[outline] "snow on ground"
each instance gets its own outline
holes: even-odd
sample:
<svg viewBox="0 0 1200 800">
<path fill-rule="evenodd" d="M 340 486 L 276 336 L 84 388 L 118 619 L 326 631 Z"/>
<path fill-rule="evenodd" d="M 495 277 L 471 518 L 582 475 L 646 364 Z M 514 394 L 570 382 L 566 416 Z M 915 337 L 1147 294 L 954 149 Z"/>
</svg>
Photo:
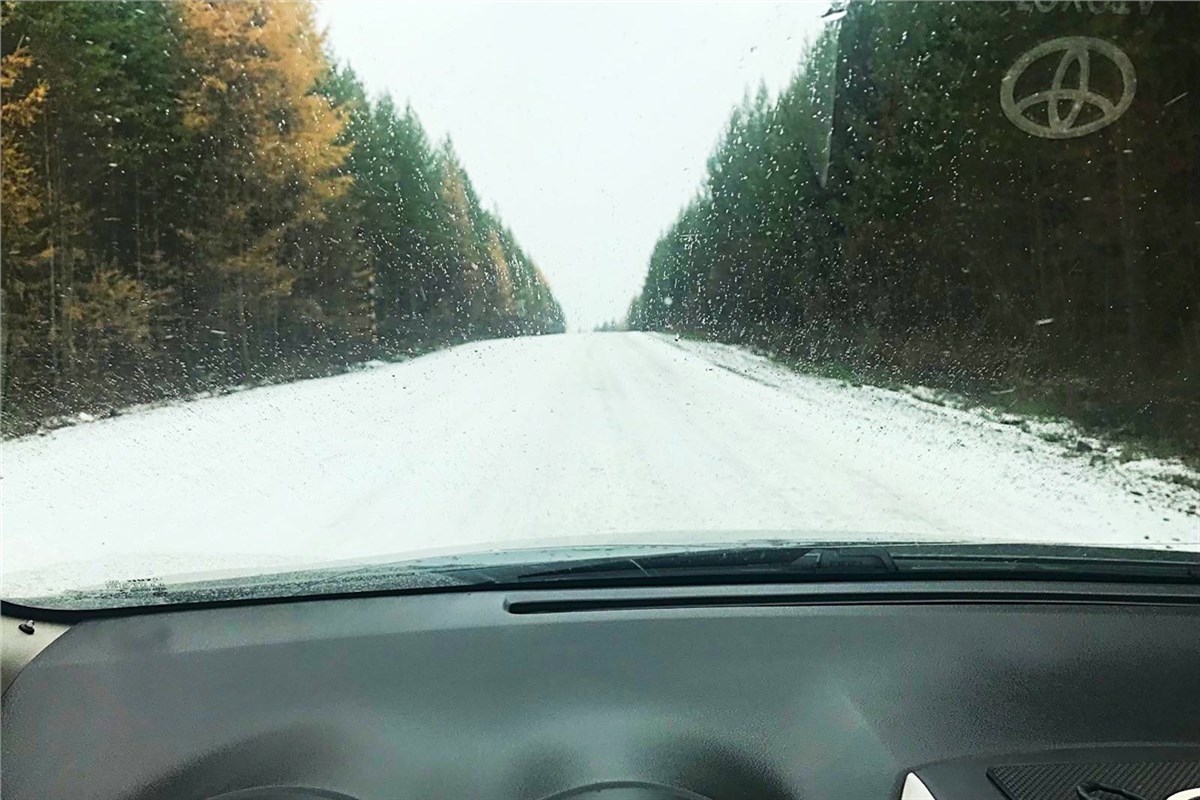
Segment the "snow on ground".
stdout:
<svg viewBox="0 0 1200 800">
<path fill-rule="evenodd" d="M 3 594 L 28 596 L 119 579 L 249 566 L 254 568 L 563 537 L 596 536 L 616 542 L 667 540 L 666 531 L 756 531 L 805 539 L 842 540 L 873 538 L 1051 541 L 1200 548 L 1200 491 L 1159 480 L 1160 469 L 1137 463 L 1092 465 L 1089 459 L 1030 430 L 897 392 L 796 374 L 738 348 L 634 332 L 537 337 L 476 343 L 369 370 L 149 409 L 4 443 L 3 477 Z"/>
</svg>

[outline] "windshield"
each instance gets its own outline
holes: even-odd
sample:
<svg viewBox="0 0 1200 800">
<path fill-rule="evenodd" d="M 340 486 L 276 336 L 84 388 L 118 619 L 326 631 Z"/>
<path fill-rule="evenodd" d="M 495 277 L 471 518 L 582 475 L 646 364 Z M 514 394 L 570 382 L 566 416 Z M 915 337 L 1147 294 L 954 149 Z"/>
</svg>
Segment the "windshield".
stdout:
<svg viewBox="0 0 1200 800">
<path fill-rule="evenodd" d="M 1147 2 L 544 3 L 200 2 L 4 2 L 2 41 L 3 598 L 9 601 L 178 581 L 252 581 L 269 595 L 273 574 L 371 563 L 453 564 L 537 547 L 537 563 L 626 546 L 684 549 L 768 542 L 792 544 L 1021 543 L 1200 552 L 1200 47 L 1200 4 Z"/>
</svg>

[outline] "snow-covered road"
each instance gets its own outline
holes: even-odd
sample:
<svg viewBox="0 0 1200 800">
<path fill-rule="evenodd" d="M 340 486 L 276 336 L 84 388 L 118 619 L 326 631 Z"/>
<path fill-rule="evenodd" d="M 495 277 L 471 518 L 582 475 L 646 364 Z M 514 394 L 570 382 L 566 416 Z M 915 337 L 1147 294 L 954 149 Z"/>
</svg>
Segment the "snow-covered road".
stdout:
<svg viewBox="0 0 1200 800">
<path fill-rule="evenodd" d="M 879 535 L 1200 546 L 1195 491 L 1145 477 L 1132 465 L 1095 465 L 1020 428 L 915 400 L 910 395 L 793 374 L 742 350 L 645 334 L 610 332 L 472 343 L 400 364 L 147 410 L 4 444 L 3 545 L 5 593 L 36 593 L 113 578 L 175 573 L 226 565 L 351 558 L 548 537 L 605 535 L 615 540 L 656 540 L 655 531 L 793 531 L 806 538 L 843 539 Z"/>
</svg>

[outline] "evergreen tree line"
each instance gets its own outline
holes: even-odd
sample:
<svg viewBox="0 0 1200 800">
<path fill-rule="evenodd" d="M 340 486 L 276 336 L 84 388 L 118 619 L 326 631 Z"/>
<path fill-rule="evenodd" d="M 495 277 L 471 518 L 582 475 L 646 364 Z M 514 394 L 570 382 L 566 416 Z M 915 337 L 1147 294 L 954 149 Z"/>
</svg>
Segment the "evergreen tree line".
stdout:
<svg viewBox="0 0 1200 800">
<path fill-rule="evenodd" d="M 797 75 L 773 102 L 762 89 L 735 110 L 708 164 L 705 184 L 655 245 L 642 292 L 628 309 L 631 328 L 678 331 L 761 346 L 795 363 L 848 370 L 875 380 L 932 383 L 1019 408 L 1051 410 L 1142 437 L 1154 437 L 1200 456 L 1200 92 L 1200 39 L 1187 33 L 1200 29 L 1200 4 L 867 3 L 850 3 L 842 20 L 827 26 L 803 57 Z M 1007 120 L 999 102 L 1001 78 L 1023 51 L 1064 35 L 1086 35 L 1114 42 L 1136 66 L 1136 96 L 1124 116 L 1096 133 L 1063 140 L 1031 136 Z M 1089 86 L 1115 100 L 1122 93 L 1117 68 L 1093 52 Z M 1021 75 L 1016 97 L 1051 86 L 1059 61 L 1050 57 Z M 1064 85 L 1078 85 L 1080 64 L 1068 64 Z M 1027 118 L 1046 124 L 1047 106 L 1028 108 Z M 1090 106 L 1081 110 L 1080 124 L 1100 113 Z"/>
<path fill-rule="evenodd" d="M 412 108 L 397 108 L 389 97 L 371 101 L 352 69 L 337 66 L 315 26 L 310 2 L 5 3 L 2 11 L 3 175 L 2 218 L 3 384 L 5 432 L 21 432 L 46 416 L 173 396 L 231 385 L 329 373 L 353 363 L 477 338 L 562 331 L 564 317 L 544 277 L 495 213 L 484 209 L 449 141 L 431 145 Z"/>
</svg>

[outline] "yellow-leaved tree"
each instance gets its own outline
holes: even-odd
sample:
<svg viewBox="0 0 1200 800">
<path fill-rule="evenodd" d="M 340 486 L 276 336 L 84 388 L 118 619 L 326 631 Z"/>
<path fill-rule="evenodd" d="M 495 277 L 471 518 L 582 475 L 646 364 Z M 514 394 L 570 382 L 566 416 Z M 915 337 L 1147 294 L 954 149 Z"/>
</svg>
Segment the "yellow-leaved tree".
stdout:
<svg viewBox="0 0 1200 800">
<path fill-rule="evenodd" d="M 46 94 L 46 86 L 41 82 L 30 81 L 28 72 L 34 61 L 23 42 L 0 58 L 0 220 L 4 277 L 0 294 L 0 313 L 4 318 L 0 331 L 0 349 L 3 353 L 0 381 L 1 386 L 11 370 L 11 357 L 28 357 L 38 339 L 34 329 L 39 315 L 36 306 L 46 293 L 43 289 L 44 277 L 39 274 L 34 253 L 39 243 L 41 199 L 37 177 L 31 158 L 29 137 Z M 6 2 L 0 9 L 0 19 L 6 18 L 11 10 Z"/>
<path fill-rule="evenodd" d="M 180 5 L 180 27 L 192 78 L 180 95 L 184 124 L 191 136 L 201 184 L 210 188 L 198 204 L 194 252 L 198 272 L 216 270 L 219 295 L 212 305 L 219 317 L 207 323 L 217 336 L 225 336 L 225 352 L 235 373 L 251 378 L 255 365 L 269 361 L 278 350 L 280 318 L 296 277 L 293 267 L 280 261 L 280 249 L 290 233 L 323 218 L 326 208 L 346 191 L 350 179 L 338 173 L 350 147 L 339 140 L 346 121 L 326 96 L 315 91 L 318 80 L 328 72 L 323 40 L 314 23 L 310 2 L 247 2 L 190 2 Z"/>
<path fill-rule="evenodd" d="M 450 146 L 448 142 L 442 147 L 441 160 L 442 180 L 439 195 L 448 222 L 449 246 L 445 255 L 445 267 L 449 277 L 449 292 L 441 302 L 440 315 L 448 320 L 448 326 L 455 334 L 471 338 L 482 328 L 485 316 L 484 276 L 483 267 L 484 257 L 478 246 L 466 176 Z"/>
<path fill-rule="evenodd" d="M 505 249 L 498 230 L 493 226 L 489 228 L 487 248 L 496 298 L 494 302 L 498 325 L 506 329 L 502 332 L 507 332 L 507 325 L 514 312 L 514 296 L 512 275 Z"/>
</svg>

